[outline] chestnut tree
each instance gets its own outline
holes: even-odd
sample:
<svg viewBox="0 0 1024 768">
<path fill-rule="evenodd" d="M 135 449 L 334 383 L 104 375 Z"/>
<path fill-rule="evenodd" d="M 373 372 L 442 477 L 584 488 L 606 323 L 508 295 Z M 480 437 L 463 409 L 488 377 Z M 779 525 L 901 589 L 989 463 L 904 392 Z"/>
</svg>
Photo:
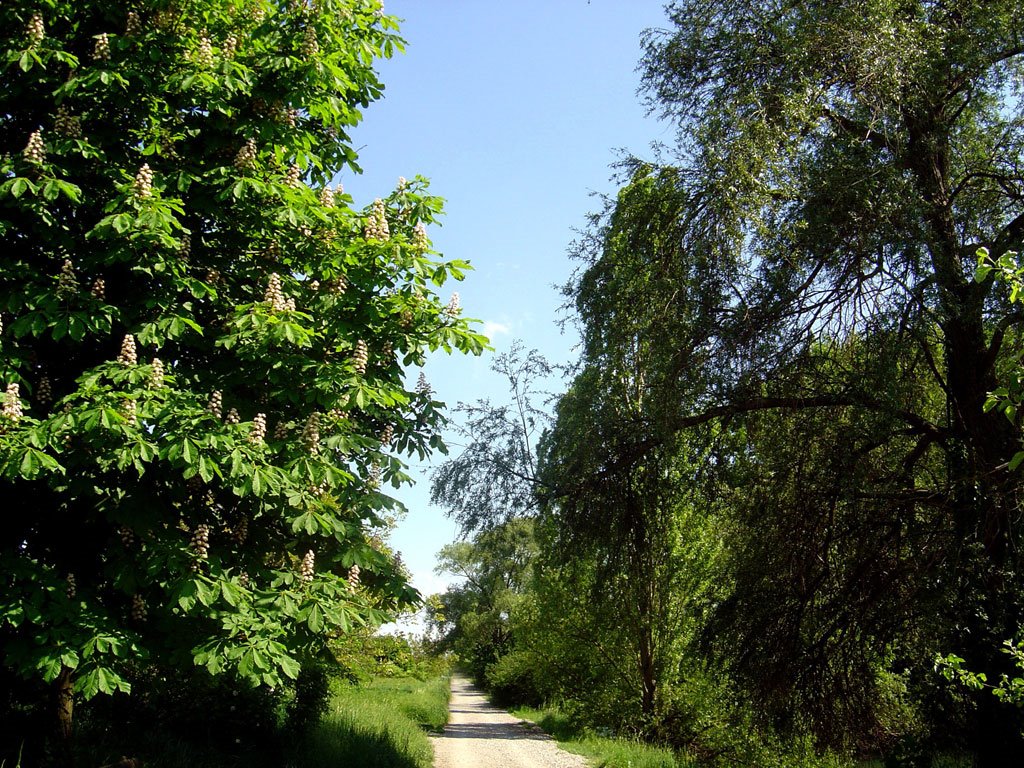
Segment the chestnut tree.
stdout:
<svg viewBox="0 0 1024 768">
<path fill-rule="evenodd" d="M 75 698 L 130 690 L 129 667 L 148 658 L 233 673 L 255 685 L 282 685 L 335 634 L 384 619 L 389 610 L 418 599 L 401 568 L 373 536 L 395 502 L 381 490 L 407 481 L 401 456 L 439 449 L 440 406 L 426 385 L 410 386 L 404 373 L 435 349 L 479 354 L 486 342 L 440 287 L 469 267 L 434 253 L 426 230 L 442 210 L 423 179 L 403 180 L 362 211 L 334 180 L 342 169 L 359 171 L 349 132 L 383 88 L 373 64 L 402 47 L 395 19 L 384 14 L 379 0 L 137 0 L 11 0 L 0 6 L 0 383 L 0 567 L 6 580 L 0 599 L 0 654 L 9 670 L 51 683 L 66 730 Z"/>
</svg>

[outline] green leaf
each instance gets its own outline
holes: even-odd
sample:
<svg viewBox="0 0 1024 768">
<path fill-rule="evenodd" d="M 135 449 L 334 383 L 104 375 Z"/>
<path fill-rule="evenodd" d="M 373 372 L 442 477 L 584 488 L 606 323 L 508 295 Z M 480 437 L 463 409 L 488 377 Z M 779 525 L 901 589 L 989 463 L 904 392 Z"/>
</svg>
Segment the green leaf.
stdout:
<svg viewBox="0 0 1024 768">
<path fill-rule="evenodd" d="M 76 203 L 81 202 L 81 188 L 76 185 L 69 182 L 57 180 L 56 184 L 59 190 L 69 199 Z"/>
<path fill-rule="evenodd" d="M 42 674 L 44 682 L 51 682 L 57 678 L 61 670 L 61 664 L 59 658 L 52 656 L 46 656 L 37 663 L 37 668 Z"/>
<path fill-rule="evenodd" d="M 239 606 L 242 596 L 242 592 L 236 585 L 228 581 L 221 581 L 221 594 L 224 599 L 230 606 L 235 607 Z"/>
<path fill-rule="evenodd" d="M 292 680 L 297 679 L 299 673 L 301 668 L 299 662 L 292 658 L 287 656 L 282 656 L 277 659 L 278 664 L 285 675 Z"/>
<path fill-rule="evenodd" d="M 111 221 L 111 226 L 117 233 L 122 234 L 128 231 L 132 225 L 132 217 L 127 213 L 114 216 Z"/>
<path fill-rule="evenodd" d="M 231 460 L 230 477 L 236 477 L 243 472 L 243 468 L 244 458 L 240 450 L 236 448 L 232 452 L 230 456 Z"/>
<path fill-rule="evenodd" d="M 254 468 L 252 471 L 251 484 L 252 492 L 257 496 L 261 496 L 265 488 L 263 481 L 261 470 Z"/>
<path fill-rule="evenodd" d="M 245 678 L 251 677 L 253 672 L 253 650 L 250 648 L 245 651 L 242 656 L 237 667 L 239 675 Z"/>
<path fill-rule="evenodd" d="M 292 531 L 297 533 L 303 531 L 308 534 L 312 534 L 316 531 L 317 527 L 316 517 L 312 511 L 307 511 L 292 520 Z"/>
<path fill-rule="evenodd" d="M 99 692 L 99 669 L 92 669 L 76 681 L 76 689 L 86 701 L 95 697 Z"/>
<path fill-rule="evenodd" d="M 323 612 L 318 603 L 313 603 L 310 607 L 306 619 L 307 627 L 313 632 L 319 634 L 324 629 L 324 619 Z"/>
<path fill-rule="evenodd" d="M 177 603 L 185 613 L 189 611 L 196 605 L 198 593 L 198 588 L 195 580 L 190 579 L 181 583 L 177 591 Z"/>
<path fill-rule="evenodd" d="M 212 460 L 205 456 L 200 456 L 199 473 L 204 482 L 208 483 L 212 481 L 216 473 L 217 468 L 215 463 Z"/>
<path fill-rule="evenodd" d="M 26 479 L 33 479 L 37 473 L 39 465 L 36 456 L 36 451 L 28 448 L 25 452 L 19 467 L 20 474 Z"/>
<path fill-rule="evenodd" d="M 64 469 L 54 458 L 42 451 L 29 447 L 25 451 L 19 464 L 19 471 L 22 477 L 26 479 L 33 479 L 38 476 L 40 472 L 45 470 L 49 472 L 56 471 L 63 473 Z"/>
<path fill-rule="evenodd" d="M 195 464 L 198 456 L 199 455 L 195 444 L 190 438 L 185 438 L 182 442 L 182 456 L 186 463 L 191 464 L 189 465 Z"/>
<path fill-rule="evenodd" d="M 106 694 L 112 694 L 119 690 L 126 692 L 130 692 L 130 685 L 112 670 L 104 667 L 97 668 L 99 691 Z"/>
<path fill-rule="evenodd" d="M 202 581 L 197 579 L 194 583 L 196 587 L 196 594 L 200 603 L 207 607 L 212 606 L 216 598 L 219 591 Z"/>
<path fill-rule="evenodd" d="M 216 654 L 211 654 L 204 665 L 210 673 L 216 675 L 223 671 L 225 661 L 222 655 Z"/>
</svg>

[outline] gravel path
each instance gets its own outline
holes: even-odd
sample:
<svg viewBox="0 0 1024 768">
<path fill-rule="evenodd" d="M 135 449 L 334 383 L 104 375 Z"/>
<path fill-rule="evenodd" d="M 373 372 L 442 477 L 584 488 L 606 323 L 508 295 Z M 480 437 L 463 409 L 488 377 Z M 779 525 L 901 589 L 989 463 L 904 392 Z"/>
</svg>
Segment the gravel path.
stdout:
<svg viewBox="0 0 1024 768">
<path fill-rule="evenodd" d="M 585 758 L 565 752 L 548 736 L 535 726 L 523 723 L 506 712 L 491 705 L 483 694 L 464 677 L 454 675 L 451 682 L 450 720 L 442 735 L 432 738 L 435 756 L 435 768 L 586 768 L 588 764 Z"/>
</svg>

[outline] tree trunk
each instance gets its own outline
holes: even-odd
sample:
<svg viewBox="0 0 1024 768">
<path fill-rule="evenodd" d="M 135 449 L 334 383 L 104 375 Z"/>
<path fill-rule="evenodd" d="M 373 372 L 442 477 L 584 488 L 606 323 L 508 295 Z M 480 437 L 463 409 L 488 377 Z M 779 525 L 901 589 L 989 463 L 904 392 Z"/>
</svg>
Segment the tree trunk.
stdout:
<svg viewBox="0 0 1024 768">
<path fill-rule="evenodd" d="M 1001 567 L 1010 553 L 1010 519 L 1013 505 L 1006 496 L 1006 482 L 995 469 L 1011 457 L 1016 438 L 1009 422 L 996 412 L 985 413 L 983 407 L 988 393 L 997 387 L 993 360 L 989 356 L 984 320 L 984 305 L 987 287 L 974 282 L 966 268 L 951 196 L 951 173 L 950 127 L 939 118 L 940 110 L 936 108 L 925 114 L 908 117 L 910 141 L 908 158 L 925 206 L 925 216 L 930 234 L 927 246 L 939 294 L 939 315 L 946 363 L 948 424 L 954 444 L 947 447 L 948 467 L 958 531 L 964 539 L 981 541 L 990 564 Z"/>
<path fill-rule="evenodd" d="M 994 362 L 989 354 L 984 321 L 984 303 L 987 287 L 973 282 L 967 273 L 949 192 L 951 171 L 948 127 L 932 114 L 911 123 L 910 163 L 922 194 L 931 236 L 928 247 L 939 293 L 939 305 L 946 369 L 948 425 L 952 439 L 946 450 L 953 519 L 961 542 L 957 567 L 969 582 L 953 607 L 964 627 L 958 639 L 970 669 L 985 673 L 989 680 L 998 680 L 1007 665 L 1000 648 L 1002 641 L 1017 634 L 1021 622 L 1020 599 L 1006 579 L 1008 569 L 1016 565 L 1010 524 L 1015 507 L 1016 480 L 997 468 L 1010 459 L 1020 441 L 1015 429 L 1000 413 L 983 411 L 987 394 L 997 387 Z M 999 702 L 988 690 L 976 692 L 977 707 L 973 747 L 979 767 L 1004 766 L 1006 754 L 1018 754 L 1024 743 L 1015 709 Z M 978 586 L 982 592 L 980 599 L 969 597 Z"/>
<path fill-rule="evenodd" d="M 646 720 L 650 721 L 654 713 L 657 683 L 655 672 L 653 645 L 649 624 L 645 623 L 640 640 L 639 667 L 642 686 L 642 712 Z"/>
<path fill-rule="evenodd" d="M 73 734 L 73 710 L 74 706 L 72 670 L 63 665 L 60 672 L 54 683 L 54 711 L 55 717 L 54 752 L 58 765 L 70 768 L 73 764 L 72 738 Z"/>
</svg>

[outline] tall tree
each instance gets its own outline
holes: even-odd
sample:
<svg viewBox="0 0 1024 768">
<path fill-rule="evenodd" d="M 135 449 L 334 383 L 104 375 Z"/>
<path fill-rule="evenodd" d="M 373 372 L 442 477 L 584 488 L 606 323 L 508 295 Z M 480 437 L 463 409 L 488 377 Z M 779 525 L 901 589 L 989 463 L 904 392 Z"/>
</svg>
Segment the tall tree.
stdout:
<svg viewBox="0 0 1024 768">
<path fill-rule="evenodd" d="M 925 585 L 946 635 L 991 672 L 1000 670 L 999 638 L 1021 624 L 1021 598 L 1015 513 L 1019 482 L 1006 468 L 1019 440 L 1009 421 L 983 408 L 1018 338 L 1007 330 L 1021 319 L 1001 289 L 972 280 L 975 252 L 982 245 L 997 253 L 1018 248 L 1024 233 L 1023 121 L 1017 86 L 1024 54 L 1016 23 L 1024 9 L 1020 2 L 756 2 L 722 0 L 670 4 L 670 29 L 649 33 L 642 67 L 650 107 L 675 122 L 679 133 L 675 162 L 657 168 L 634 162 L 630 183 L 580 250 L 585 266 L 569 289 L 588 339 L 645 350 L 644 395 L 651 403 L 608 447 L 596 477 L 642 465 L 677 433 L 778 411 L 855 426 L 830 446 L 871 462 L 862 485 L 793 485 L 807 511 L 815 499 L 839 496 L 865 513 L 868 497 L 902 530 L 925 528 L 945 543 L 925 578 L 909 582 L 898 568 L 882 581 L 852 579 L 844 637 L 868 637 L 887 600 L 902 593 L 904 604 L 921 596 L 910 584 Z M 1016 726 L 979 699 L 978 744 L 992 765 Z M 775 665 L 772 651 L 745 633 L 733 653 Z M 797 665 L 815 665 L 822 657 L 795 645 Z M 793 679 L 811 694 L 815 675 Z M 792 506 L 767 506 L 785 516 Z M 899 633 L 895 614 L 888 635 Z"/>
<path fill-rule="evenodd" d="M 1018 318 L 998 293 L 971 280 L 975 251 L 984 245 L 998 253 L 1017 246 L 1024 232 L 1019 151 L 1022 142 L 1021 105 L 1011 89 L 1023 56 L 1014 21 L 1022 10 L 1019 3 L 772 3 L 719 2 L 710 4 L 676 3 L 669 10 L 675 30 L 648 38 L 645 79 L 653 106 L 676 120 L 689 151 L 676 183 L 685 190 L 682 253 L 703 250 L 712 291 L 727 292 L 707 307 L 717 329 L 701 338 L 720 381 L 709 394 L 735 411 L 771 406 L 856 407 L 888 411 L 948 455 L 950 474 L 945 492 L 958 507 L 965 535 L 977 536 L 995 564 L 1008 557 L 1012 500 L 1006 498 L 1005 473 L 998 471 L 1014 438 L 1009 427 L 981 407 L 996 382 L 996 365 L 1007 326 Z M 929 366 L 948 399 L 948 415 L 939 423 L 914 410 L 904 410 L 845 378 L 831 377 L 804 393 L 804 402 L 774 403 L 769 397 L 788 385 L 787 372 L 801 369 L 809 339 L 881 331 Z"/>
<path fill-rule="evenodd" d="M 664 401 L 677 393 L 658 385 L 676 360 L 665 347 L 698 311 L 658 297 L 657 290 L 675 283 L 681 291 L 693 284 L 686 275 L 649 265 L 674 239 L 678 206 L 675 193 L 640 175 L 620 193 L 605 227 L 590 244 L 601 254 L 568 288 L 583 339 L 581 362 L 570 389 L 558 403 L 556 425 L 543 444 L 541 478 L 548 491 L 546 512 L 559 532 L 555 538 L 566 559 L 584 552 L 598 563 L 591 584 L 594 599 L 606 614 L 628 617 L 628 658 L 636 661 L 630 673 L 641 712 L 649 729 L 661 704 L 662 689 L 676 679 L 686 604 L 700 592 L 699 558 L 684 557 L 707 529 L 709 501 L 692 477 L 700 472 L 702 446 L 679 435 L 671 418 L 680 405 Z M 632 454 L 635 445 L 645 446 L 641 453 Z M 689 558 L 689 573 L 681 566 Z"/>
<path fill-rule="evenodd" d="M 416 178 L 361 211 L 332 179 L 343 168 L 359 169 L 347 133 L 382 90 L 373 62 L 401 47 L 396 24 L 376 0 L 205 0 L 127 4 L 78 0 L 15 1 L 0 5 L 0 39 L 4 84 L 0 99 L 0 381 L 5 391 L 0 418 L 0 488 L 6 512 L 0 530 L 0 567 L 7 580 L 0 601 L 0 646 L 6 665 L 55 689 L 59 719 L 66 736 L 75 697 L 129 690 L 128 670 L 145 658 L 232 672 L 254 684 L 277 686 L 297 676 L 300 661 L 321 651 L 329 634 L 384 618 L 380 609 L 416 598 L 400 570 L 366 536 L 393 503 L 380 487 L 406 481 L 400 454 L 436 445 L 438 412 L 428 394 L 405 388 L 401 369 L 437 347 L 479 353 L 485 341 L 435 291 L 448 277 L 461 278 L 465 263 L 438 261 L 425 232 L 442 206 Z"/>
</svg>

